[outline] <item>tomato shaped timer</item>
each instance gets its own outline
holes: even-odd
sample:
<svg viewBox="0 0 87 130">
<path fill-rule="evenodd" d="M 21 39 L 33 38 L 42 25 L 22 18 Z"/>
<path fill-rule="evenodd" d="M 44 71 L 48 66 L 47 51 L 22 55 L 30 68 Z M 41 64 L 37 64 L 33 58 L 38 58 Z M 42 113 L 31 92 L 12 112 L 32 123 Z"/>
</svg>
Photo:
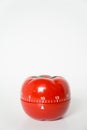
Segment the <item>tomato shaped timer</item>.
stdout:
<svg viewBox="0 0 87 130">
<path fill-rule="evenodd" d="M 25 112 L 31 117 L 36 119 L 39 120 L 54 120 L 59 119 L 64 116 L 69 106 L 70 100 L 70 90 L 69 86 L 67 82 L 64 78 L 60 76 L 56 76 L 52 77 L 47 75 L 43 75 L 39 76 L 32 76 L 27 79 L 26 80 L 23 85 L 21 91 L 21 103 Z"/>
</svg>

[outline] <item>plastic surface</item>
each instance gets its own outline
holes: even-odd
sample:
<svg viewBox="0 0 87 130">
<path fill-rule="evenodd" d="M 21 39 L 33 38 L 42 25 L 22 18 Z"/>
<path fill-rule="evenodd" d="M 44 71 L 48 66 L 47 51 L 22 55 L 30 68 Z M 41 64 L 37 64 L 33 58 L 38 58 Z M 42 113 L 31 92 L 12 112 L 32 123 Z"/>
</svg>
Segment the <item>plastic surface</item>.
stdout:
<svg viewBox="0 0 87 130">
<path fill-rule="evenodd" d="M 63 77 L 57 76 L 52 77 L 47 75 L 43 75 L 36 77 L 37 76 L 32 76 L 27 79 L 24 83 L 21 90 L 21 102 L 24 110 L 27 114 L 33 118 L 40 120 L 55 120 L 60 118 L 63 117 L 63 116 L 67 110 L 69 106 L 70 100 L 70 91 L 69 86 L 67 82 Z"/>
</svg>

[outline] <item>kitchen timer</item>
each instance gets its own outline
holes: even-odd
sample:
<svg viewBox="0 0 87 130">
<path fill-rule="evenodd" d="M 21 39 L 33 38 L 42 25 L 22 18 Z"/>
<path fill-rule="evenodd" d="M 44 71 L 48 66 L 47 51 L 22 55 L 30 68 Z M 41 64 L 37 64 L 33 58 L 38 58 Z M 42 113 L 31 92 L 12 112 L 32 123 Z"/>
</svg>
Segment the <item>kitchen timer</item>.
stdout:
<svg viewBox="0 0 87 130">
<path fill-rule="evenodd" d="M 39 76 L 32 76 L 26 79 L 22 86 L 21 91 L 21 103 L 25 112 L 26 113 L 31 117 L 38 120 L 56 120 L 62 118 L 68 109 L 70 102 L 70 88 L 67 82 L 63 77 L 59 76 L 52 76 L 46 75 L 43 75 Z"/>
</svg>

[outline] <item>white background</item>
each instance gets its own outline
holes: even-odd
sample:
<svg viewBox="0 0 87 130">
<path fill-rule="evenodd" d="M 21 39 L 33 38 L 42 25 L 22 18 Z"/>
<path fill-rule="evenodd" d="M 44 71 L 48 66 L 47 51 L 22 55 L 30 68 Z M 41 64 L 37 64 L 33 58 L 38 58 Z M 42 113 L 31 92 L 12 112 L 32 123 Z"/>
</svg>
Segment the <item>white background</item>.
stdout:
<svg viewBox="0 0 87 130">
<path fill-rule="evenodd" d="M 0 129 L 3 130 L 34 130 L 66 130 L 87 130 L 87 1 L 85 0 L 26 0 L 0 0 Z M 38 75 L 41 74 L 60 75 L 66 78 L 70 85 L 72 96 L 71 104 L 69 109 L 64 119 L 53 121 L 38 121 L 30 118 L 24 113 L 20 103 L 20 92 L 21 86 L 25 79 L 27 77 L 31 75 Z"/>
</svg>

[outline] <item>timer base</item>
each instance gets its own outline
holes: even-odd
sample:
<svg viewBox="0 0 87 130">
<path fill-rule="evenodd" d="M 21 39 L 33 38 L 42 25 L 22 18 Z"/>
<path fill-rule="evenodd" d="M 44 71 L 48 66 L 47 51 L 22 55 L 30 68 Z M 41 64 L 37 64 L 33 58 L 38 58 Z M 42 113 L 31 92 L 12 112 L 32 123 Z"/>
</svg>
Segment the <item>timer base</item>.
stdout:
<svg viewBox="0 0 87 130">
<path fill-rule="evenodd" d="M 66 112 L 69 106 L 70 102 L 70 101 L 63 102 L 59 103 L 51 104 L 53 103 L 49 104 L 42 104 L 38 103 L 40 104 L 34 103 L 29 103 L 21 100 L 21 101 L 23 108 L 27 115 L 28 115 L 35 119 L 40 120 L 56 120 L 62 118 Z"/>
</svg>

